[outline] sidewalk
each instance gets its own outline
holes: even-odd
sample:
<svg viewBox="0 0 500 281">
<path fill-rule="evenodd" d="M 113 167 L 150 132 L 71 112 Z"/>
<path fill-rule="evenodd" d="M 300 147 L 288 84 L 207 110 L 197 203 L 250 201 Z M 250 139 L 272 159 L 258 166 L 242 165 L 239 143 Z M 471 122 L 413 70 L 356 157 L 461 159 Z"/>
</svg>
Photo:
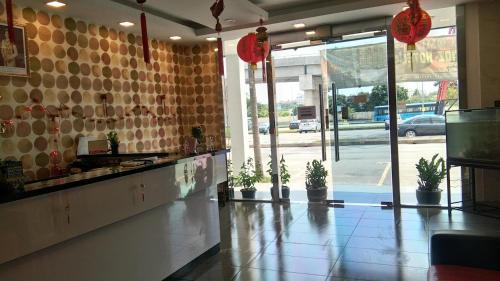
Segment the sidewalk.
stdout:
<svg viewBox="0 0 500 281">
<path fill-rule="evenodd" d="M 366 139 L 360 138 L 354 138 L 350 139 L 340 139 L 340 146 L 361 145 L 379 145 L 390 144 L 389 138 L 370 138 Z M 398 138 L 398 144 L 417 144 L 440 143 L 445 143 L 446 141 L 445 136 L 423 136 L 421 137 L 410 138 L 402 137 Z M 310 147 L 321 146 L 321 141 L 315 138 L 309 139 L 304 137 L 299 140 L 279 140 L 279 147 Z M 261 136 L 261 148 L 269 148 L 270 146 L 269 142 L 264 140 Z M 328 139 L 327 140 L 327 146 L 335 146 Z M 253 147 L 253 144 L 251 140 L 250 147 Z"/>
</svg>

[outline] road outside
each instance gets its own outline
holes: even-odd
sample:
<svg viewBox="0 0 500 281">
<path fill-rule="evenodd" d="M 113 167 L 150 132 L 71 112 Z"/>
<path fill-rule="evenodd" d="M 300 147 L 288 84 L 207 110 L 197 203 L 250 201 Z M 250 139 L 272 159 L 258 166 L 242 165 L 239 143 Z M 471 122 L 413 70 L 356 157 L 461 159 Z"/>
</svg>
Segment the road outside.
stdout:
<svg viewBox="0 0 500 281">
<path fill-rule="evenodd" d="M 345 142 L 340 148 L 340 161 L 332 164 L 332 146 L 328 146 L 328 159 L 325 164 L 329 172 L 328 182 L 335 192 L 351 192 L 388 194 L 392 193 L 391 166 L 391 155 L 389 143 L 389 132 L 383 129 L 366 130 L 340 131 L 340 138 Z M 321 158 L 320 133 L 301 134 L 295 133 L 280 134 L 279 139 L 280 147 L 279 152 L 285 156 L 291 176 L 290 186 L 291 190 L 291 199 L 303 200 L 305 195 L 305 167 L 307 162 Z M 417 173 L 415 165 L 421 157 L 430 158 L 437 153 L 445 159 L 445 150 L 444 136 L 434 136 L 432 137 L 417 137 L 412 139 L 400 138 L 401 142 L 398 146 L 400 158 L 400 181 L 402 197 L 402 203 L 412 204 L 416 203 L 415 190 L 417 186 Z M 264 164 L 269 161 L 270 149 L 268 145 L 270 139 L 268 135 L 261 135 L 261 141 L 264 147 L 262 151 Z M 459 169 L 454 169 L 452 173 L 453 186 L 457 186 L 452 191 L 455 198 L 461 191 L 459 187 L 460 177 Z M 257 188 L 259 192 L 265 195 L 269 194 L 270 183 L 260 183 Z M 385 144 L 363 144 L 374 140 L 385 140 Z M 440 187 L 446 189 L 445 182 Z"/>
</svg>

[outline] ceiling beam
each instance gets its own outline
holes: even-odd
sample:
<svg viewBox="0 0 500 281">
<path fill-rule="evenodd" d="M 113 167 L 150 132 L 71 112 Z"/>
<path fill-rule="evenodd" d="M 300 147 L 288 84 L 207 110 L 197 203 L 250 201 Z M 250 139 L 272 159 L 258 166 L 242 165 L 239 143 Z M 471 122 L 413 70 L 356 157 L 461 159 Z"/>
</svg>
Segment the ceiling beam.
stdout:
<svg viewBox="0 0 500 281">
<path fill-rule="evenodd" d="M 261 18 L 265 20 L 268 19 L 269 15 L 269 13 L 265 10 L 261 8 L 257 5 L 253 3 L 248 0 L 231 0 L 232 3 L 236 3 L 240 5 L 243 9 L 245 9 L 250 12 L 260 16 Z"/>
<path fill-rule="evenodd" d="M 184 26 L 195 30 L 199 29 L 208 28 L 208 27 L 193 21 L 186 19 L 180 18 L 160 10 L 144 5 L 144 12 L 155 16 Z M 141 11 L 140 7 L 135 1 L 121 0 L 108 0 L 113 2 Z"/>
</svg>

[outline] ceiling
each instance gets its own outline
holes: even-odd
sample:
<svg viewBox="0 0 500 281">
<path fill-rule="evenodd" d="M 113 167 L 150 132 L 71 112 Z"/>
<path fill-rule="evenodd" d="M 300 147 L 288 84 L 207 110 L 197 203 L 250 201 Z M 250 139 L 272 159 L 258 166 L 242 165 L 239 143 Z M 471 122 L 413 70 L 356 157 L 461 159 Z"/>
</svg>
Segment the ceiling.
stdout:
<svg viewBox="0 0 500 281">
<path fill-rule="evenodd" d="M 224 40 L 230 40 L 238 38 L 250 31 L 254 30 L 260 18 L 264 19 L 271 33 L 288 31 L 293 29 L 293 23 L 304 23 L 309 27 L 328 24 L 336 24 L 372 18 L 390 16 L 400 11 L 405 5 L 403 0 L 256 0 L 225 0 L 225 9 L 221 17 L 221 21 L 224 31 L 222 35 Z M 148 18 L 148 31 L 151 37 L 166 40 L 171 36 L 177 35 L 182 37 L 181 42 L 189 43 L 203 40 L 214 35 L 215 20 L 212 16 L 209 9 L 214 0 L 147 0 L 145 8 Z M 67 6 L 60 9 L 50 9 L 43 4 L 47 1 L 33 0 L 14 0 L 15 4 L 32 7 L 36 9 L 84 20 L 88 22 L 114 27 L 118 30 L 140 33 L 139 20 L 140 10 L 135 0 L 59 0 L 65 2 Z M 421 0 L 423 8 L 434 9 L 452 6 L 474 0 Z M 119 25 L 120 21 L 130 21 L 136 23 L 134 27 L 124 28 Z"/>
</svg>

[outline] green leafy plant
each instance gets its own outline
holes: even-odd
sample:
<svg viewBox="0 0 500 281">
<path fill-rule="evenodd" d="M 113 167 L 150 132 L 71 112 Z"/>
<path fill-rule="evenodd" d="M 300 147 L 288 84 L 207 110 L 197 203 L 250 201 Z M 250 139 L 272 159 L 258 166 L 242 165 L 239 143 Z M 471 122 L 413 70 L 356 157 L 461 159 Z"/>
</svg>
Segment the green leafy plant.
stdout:
<svg viewBox="0 0 500 281">
<path fill-rule="evenodd" d="M 117 132 L 113 131 L 112 131 L 107 134 L 107 139 L 109 142 L 111 146 L 118 146 L 120 142 L 118 136 Z"/>
<path fill-rule="evenodd" d="M 202 143 L 203 139 L 204 141 L 204 136 L 203 131 L 201 127 L 192 127 L 192 128 L 191 132 L 193 137 L 198 140 L 198 143 Z"/>
<path fill-rule="evenodd" d="M 306 188 L 309 189 L 318 189 L 325 188 L 326 186 L 326 178 L 328 174 L 328 173 L 322 162 L 313 159 L 312 164 L 309 161 L 306 166 Z"/>
<path fill-rule="evenodd" d="M 280 173 L 282 184 L 285 185 L 289 183 L 290 181 L 290 175 L 288 171 L 288 167 L 284 158 L 284 155 L 282 155 L 282 157 L 280 161 Z"/>
<path fill-rule="evenodd" d="M 280 173 L 282 184 L 283 185 L 285 185 L 290 182 L 290 175 L 288 171 L 288 167 L 284 158 L 284 155 L 282 155 L 282 157 L 279 163 Z M 266 171 L 271 179 L 272 179 L 272 160 L 271 160 L 266 164 L 268 165 L 268 169 Z M 269 157 L 271 158 L 271 154 Z"/>
<path fill-rule="evenodd" d="M 430 162 L 422 157 L 416 166 L 418 173 L 418 186 L 419 184 L 418 190 L 423 191 L 438 191 L 440 184 L 446 176 L 445 160 L 442 157 L 438 158 L 439 154 L 435 154 L 432 158 Z"/>
<path fill-rule="evenodd" d="M 240 191 L 256 191 L 255 184 L 259 181 L 259 177 L 256 173 L 253 160 L 254 159 L 250 158 L 246 161 L 247 162 L 242 164 L 240 171 L 236 179 L 236 184 L 243 187 Z"/>
<path fill-rule="evenodd" d="M 272 156 L 270 154 L 269 157 L 270 159 L 267 164 L 268 168 L 266 171 L 271 179 L 272 177 L 272 158 L 271 160 Z"/>
<path fill-rule="evenodd" d="M 233 169 L 233 165 L 231 160 L 228 160 L 227 162 L 228 168 L 227 173 L 228 183 L 229 187 L 234 187 L 235 182 L 235 178 Z"/>
</svg>

